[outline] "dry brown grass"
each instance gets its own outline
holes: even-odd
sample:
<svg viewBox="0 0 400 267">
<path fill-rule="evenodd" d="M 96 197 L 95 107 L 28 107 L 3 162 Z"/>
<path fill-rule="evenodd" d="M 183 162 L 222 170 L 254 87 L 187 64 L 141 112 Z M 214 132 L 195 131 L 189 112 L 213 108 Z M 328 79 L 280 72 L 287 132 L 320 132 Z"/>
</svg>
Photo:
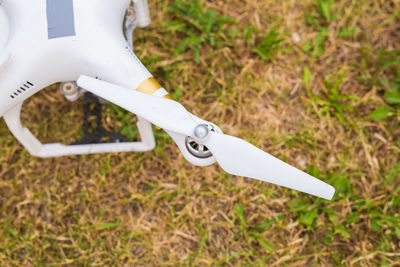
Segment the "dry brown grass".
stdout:
<svg viewBox="0 0 400 267">
<path fill-rule="evenodd" d="M 300 49 L 306 42 L 316 40 L 317 30 L 305 22 L 305 14 L 315 9 L 314 1 L 263 1 L 259 0 L 205 1 L 205 7 L 215 9 L 220 14 L 233 16 L 237 23 L 227 26 L 239 30 L 253 24 L 257 29 L 247 46 L 243 37 L 228 37 L 230 44 L 214 47 L 204 44 L 200 63 L 195 64 L 191 50 L 173 58 L 172 53 L 181 38 L 180 34 L 166 31 L 162 21 L 175 19 L 168 10 L 169 1 L 150 0 L 153 22 L 149 29 L 136 31 L 136 52 L 152 70 L 156 77 L 172 92 L 183 88 L 182 104 L 195 114 L 218 124 L 227 133 L 247 139 L 264 150 L 305 170 L 311 165 L 320 170 L 322 179 L 336 185 L 339 191 L 333 201 L 322 201 L 288 189 L 225 174 L 218 166 L 204 168 L 194 167 L 185 161 L 174 144 L 159 131 L 158 136 L 159 148 L 149 153 L 113 154 L 41 159 L 30 156 L 9 133 L 4 123 L 0 122 L 0 266 L 84 265 L 91 266 L 171 266 L 182 265 L 259 266 L 342 265 L 353 266 L 400 265 L 400 239 L 390 221 L 394 221 L 399 233 L 400 185 L 398 172 L 389 183 L 385 180 L 392 167 L 400 161 L 400 113 L 380 122 L 373 121 L 368 114 L 383 103 L 379 85 L 372 84 L 373 64 L 365 67 L 361 49 L 367 50 L 370 61 L 375 63 L 378 50 L 383 46 L 389 50 L 400 49 L 399 1 L 337 1 L 335 9 L 343 5 L 341 16 L 329 25 L 324 54 L 317 58 Z M 79 103 L 70 104 L 64 100 L 55 86 L 39 94 L 26 103 L 23 118 L 26 125 L 44 141 L 60 141 L 68 143 L 78 138 L 81 118 Z M 339 89 L 340 94 L 356 96 L 351 100 L 343 101 L 345 123 L 341 123 L 332 113 L 324 113 L 322 104 L 308 95 L 303 79 L 305 65 L 311 70 L 310 93 L 322 99 L 328 99 L 325 81 L 332 74 L 346 74 L 345 78 Z M 267 35 L 272 27 L 276 27 L 285 40 L 271 62 L 262 60 L 250 50 L 260 37 Z M 359 27 L 360 33 L 351 38 L 338 38 L 338 31 L 344 27 Z M 113 112 L 106 112 L 105 122 L 108 127 L 121 128 L 121 123 L 113 121 Z M 311 225 L 304 224 L 304 217 L 316 210 L 319 214 Z M 244 208 L 244 224 L 235 210 L 235 206 Z M 256 228 L 260 222 L 274 220 L 269 227 Z M 295 31 L 302 39 L 296 44 L 291 36 Z M 263 246 L 259 239 L 268 241 L 270 248 Z M 376 222 L 381 228 L 373 228 Z"/>
</svg>

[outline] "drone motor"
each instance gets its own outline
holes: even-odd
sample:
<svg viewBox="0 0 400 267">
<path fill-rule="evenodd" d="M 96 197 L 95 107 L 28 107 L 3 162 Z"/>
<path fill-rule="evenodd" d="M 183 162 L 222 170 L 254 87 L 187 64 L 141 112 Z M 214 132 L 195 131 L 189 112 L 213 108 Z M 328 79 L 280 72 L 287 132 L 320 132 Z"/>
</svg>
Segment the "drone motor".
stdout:
<svg viewBox="0 0 400 267">
<path fill-rule="evenodd" d="M 194 130 L 194 135 L 197 140 L 191 137 L 186 137 L 185 141 L 186 147 L 190 154 L 195 157 L 201 159 L 205 159 L 209 158 L 213 156 L 211 151 L 207 147 L 199 142 L 206 140 L 211 132 L 219 133 L 223 132 L 216 126 L 212 124 L 199 124 Z"/>
<path fill-rule="evenodd" d="M 64 82 L 66 83 L 61 83 L 60 88 L 61 92 L 63 93 L 65 97 L 68 101 L 73 102 L 79 99 L 80 96 L 82 95 L 83 91 L 81 88 L 79 88 L 75 82 Z"/>
<path fill-rule="evenodd" d="M 186 137 L 185 144 L 188 151 L 191 155 L 197 158 L 202 159 L 208 158 L 212 157 L 212 154 L 206 146 L 198 143 L 191 137 Z"/>
</svg>

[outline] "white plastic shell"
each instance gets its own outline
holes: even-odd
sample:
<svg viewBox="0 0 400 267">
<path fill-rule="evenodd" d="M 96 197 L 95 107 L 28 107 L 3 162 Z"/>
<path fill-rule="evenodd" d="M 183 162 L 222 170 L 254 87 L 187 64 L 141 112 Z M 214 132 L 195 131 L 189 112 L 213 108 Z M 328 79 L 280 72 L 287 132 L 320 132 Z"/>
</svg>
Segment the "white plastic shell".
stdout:
<svg viewBox="0 0 400 267">
<path fill-rule="evenodd" d="M 42 157 L 50 157 L 77 154 L 112 152 L 145 151 L 153 149 L 155 145 L 151 124 L 140 118 L 138 124 L 142 142 L 65 146 L 61 144 L 42 144 L 20 123 L 20 114 L 22 105 L 25 100 L 44 88 L 55 83 L 77 80 L 80 75 L 84 73 L 134 90 L 144 81 L 152 76 L 128 46 L 121 30 L 126 9 L 130 6 L 130 0 L 74 0 L 74 14 L 76 35 L 61 38 L 49 39 L 47 26 L 46 1 L 14 0 L 3 0 L 0 10 L 0 117 L 3 116 L 10 130 L 31 154 Z"/>
<path fill-rule="evenodd" d="M 0 3 L 0 51 L 4 48 L 9 37 L 9 23 L 7 15 L 4 8 L 1 3 L 1 0 Z"/>
</svg>

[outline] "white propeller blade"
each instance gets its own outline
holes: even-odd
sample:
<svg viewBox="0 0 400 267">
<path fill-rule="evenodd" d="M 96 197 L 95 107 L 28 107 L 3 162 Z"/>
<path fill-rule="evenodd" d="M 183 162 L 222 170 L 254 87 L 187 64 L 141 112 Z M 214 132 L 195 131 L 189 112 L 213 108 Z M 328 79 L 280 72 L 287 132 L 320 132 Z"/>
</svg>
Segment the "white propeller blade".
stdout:
<svg viewBox="0 0 400 267">
<path fill-rule="evenodd" d="M 193 119 L 191 115 L 182 105 L 175 101 L 159 97 L 157 97 L 122 87 L 106 82 L 86 76 L 81 76 L 76 83 L 82 88 L 127 110 L 144 118 L 148 121 L 164 129 L 190 136 L 193 134 L 193 130 L 197 124 Z"/>
<path fill-rule="evenodd" d="M 227 172 L 234 175 L 243 176 L 279 185 L 300 191 L 330 200 L 334 196 L 335 189 L 331 186 L 319 180 L 272 156 L 243 140 L 232 136 L 210 132 L 210 137 L 203 143 L 210 149 L 220 166 Z"/>
<path fill-rule="evenodd" d="M 241 139 L 231 136 L 217 133 L 209 131 L 201 142 L 206 145 L 222 168 L 227 172 L 234 175 L 243 176 L 283 186 L 330 200 L 334 196 L 335 189 L 331 186 L 301 171 L 270 155 Z M 192 119 L 192 115 L 178 102 L 146 94 L 98 80 L 85 76 L 81 76 L 78 81 L 79 86 L 140 116 L 161 128 L 188 136 L 195 137 L 195 129 L 198 124 Z M 200 132 L 203 134 L 208 131 L 207 130 Z"/>
</svg>

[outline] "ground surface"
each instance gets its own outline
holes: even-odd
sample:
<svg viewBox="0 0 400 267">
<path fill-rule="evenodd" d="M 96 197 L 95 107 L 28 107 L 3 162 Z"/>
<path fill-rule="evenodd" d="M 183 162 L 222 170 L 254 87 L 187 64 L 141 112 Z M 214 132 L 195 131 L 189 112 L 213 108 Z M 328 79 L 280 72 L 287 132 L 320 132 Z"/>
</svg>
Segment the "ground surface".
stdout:
<svg viewBox="0 0 400 267">
<path fill-rule="evenodd" d="M 195 167 L 186 162 L 170 139 L 161 131 L 157 131 L 158 148 L 150 153 L 113 154 L 41 159 L 30 156 L 11 135 L 2 120 L 0 127 L 0 266 L 57 266 L 61 264 L 81 266 L 204 266 L 300 266 L 320 265 L 325 266 L 357 266 L 400 265 L 400 125 L 399 98 L 400 90 L 399 55 L 396 51 L 400 49 L 400 1 L 299 1 L 266 1 L 259 0 L 203 1 L 184 4 L 179 1 L 150 1 L 153 22 L 147 30 L 137 30 L 135 51 L 163 85 L 192 112 L 219 125 L 227 133 L 244 138 L 268 152 L 334 185 L 338 191 L 332 201 L 326 201 L 284 188 L 225 174 L 218 166 L 203 168 Z M 68 144 L 80 136 L 81 103 L 67 103 L 55 86 L 39 94 L 24 106 L 24 123 L 45 142 L 61 141 Z M 132 138 L 136 137 L 135 118 L 115 106 L 105 108 L 104 121 L 108 128 L 120 131 Z"/>
</svg>

